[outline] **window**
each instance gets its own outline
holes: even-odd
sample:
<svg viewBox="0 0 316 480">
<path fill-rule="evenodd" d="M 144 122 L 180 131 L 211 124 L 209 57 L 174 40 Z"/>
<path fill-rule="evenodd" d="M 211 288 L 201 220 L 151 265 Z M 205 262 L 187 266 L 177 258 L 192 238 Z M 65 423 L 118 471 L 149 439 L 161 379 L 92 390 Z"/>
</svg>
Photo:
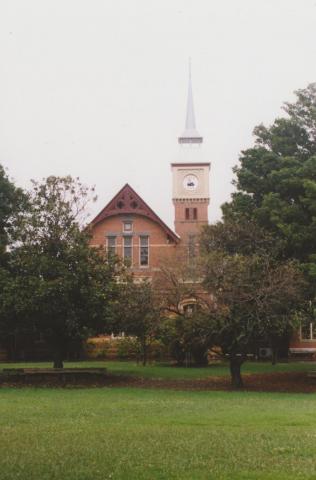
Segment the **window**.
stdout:
<svg viewBox="0 0 316 480">
<path fill-rule="evenodd" d="M 305 322 L 301 324 L 300 332 L 301 340 L 316 340 L 316 324 L 312 322 Z"/>
<path fill-rule="evenodd" d="M 148 236 L 140 236 L 140 266 L 148 266 L 149 264 L 149 240 Z"/>
<path fill-rule="evenodd" d="M 196 311 L 197 309 L 197 305 L 195 304 L 185 304 L 183 308 L 184 315 L 187 317 L 192 317 Z"/>
<path fill-rule="evenodd" d="M 130 236 L 125 236 L 127 237 L 123 237 L 124 241 L 124 258 L 126 261 L 126 259 L 132 262 L 132 237 Z"/>
<path fill-rule="evenodd" d="M 131 233 L 133 229 L 133 223 L 130 221 L 127 221 L 123 222 L 123 232 L 126 233 Z"/>
<path fill-rule="evenodd" d="M 107 250 L 108 256 L 114 256 L 116 253 L 116 237 L 114 236 L 111 236 L 107 237 Z"/>
<path fill-rule="evenodd" d="M 197 208 L 185 208 L 185 220 L 197 220 Z"/>
</svg>

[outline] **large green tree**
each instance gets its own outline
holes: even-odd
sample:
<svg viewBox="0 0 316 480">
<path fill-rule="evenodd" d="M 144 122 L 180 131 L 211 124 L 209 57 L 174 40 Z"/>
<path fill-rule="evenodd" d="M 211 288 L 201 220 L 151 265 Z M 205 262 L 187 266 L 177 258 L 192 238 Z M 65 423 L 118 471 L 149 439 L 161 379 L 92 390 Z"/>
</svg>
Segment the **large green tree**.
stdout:
<svg viewBox="0 0 316 480">
<path fill-rule="evenodd" d="M 205 269 L 204 286 L 213 296 L 214 301 L 210 305 L 209 311 L 205 313 L 204 323 L 205 333 L 210 347 L 216 346 L 221 348 L 221 352 L 229 358 L 232 384 L 236 388 L 240 388 L 242 384 L 240 369 L 248 354 L 255 352 L 262 341 L 269 342 L 272 347 L 279 338 L 291 335 L 297 326 L 297 313 L 300 307 L 303 284 L 301 275 L 296 265 L 292 261 L 277 262 L 268 255 L 255 253 L 250 254 L 238 253 L 229 253 L 223 249 L 219 250 L 214 249 L 205 255 Z"/>
<path fill-rule="evenodd" d="M 223 205 L 224 220 L 238 220 L 242 218 L 253 219 L 261 226 L 271 232 L 276 240 L 282 244 L 279 253 L 285 258 L 295 258 L 299 260 L 309 274 L 316 279 L 316 133 L 316 83 L 296 92 L 296 101 L 292 103 L 285 103 L 284 108 L 287 115 L 283 118 L 277 118 L 271 126 L 260 125 L 254 129 L 255 141 L 255 146 L 242 152 L 239 165 L 234 168 L 236 176 L 235 183 L 237 190 L 232 196 L 232 201 Z"/>
<path fill-rule="evenodd" d="M 16 238 L 15 234 L 18 223 L 18 219 L 27 206 L 27 197 L 24 192 L 13 183 L 9 178 L 4 168 L 0 164 L 0 344 L 4 343 L 4 339 L 10 320 L 12 316 L 12 312 L 9 307 L 8 299 L 5 293 L 8 286 L 12 284 L 13 278 L 9 266 L 9 262 L 11 255 L 10 251 L 13 243 Z"/>
<path fill-rule="evenodd" d="M 26 207 L 26 196 L 22 190 L 16 186 L 9 178 L 1 164 L 0 167 L 0 261 L 4 261 L 4 255 L 9 244 L 12 239 L 12 234 L 16 225 L 17 215 Z"/>
<path fill-rule="evenodd" d="M 207 365 L 208 361 L 207 353 L 208 345 L 203 322 L 203 310 L 207 309 L 211 299 L 202 287 L 203 269 L 198 255 L 188 258 L 187 247 L 181 248 L 160 261 L 160 268 L 155 274 L 153 281 L 157 300 L 161 314 L 161 318 L 159 334 L 163 342 L 168 346 L 171 357 L 176 360 L 178 365 L 184 364 L 189 365 L 193 362 L 197 365 Z"/>
<path fill-rule="evenodd" d="M 151 345 L 157 336 L 159 325 L 160 316 L 159 312 L 159 308 L 155 299 L 155 294 L 150 282 L 145 280 L 140 282 L 136 282 L 132 275 L 122 275 L 118 287 L 118 295 L 112 309 L 112 330 L 116 332 L 122 331 L 128 335 L 136 338 L 139 348 L 141 356 L 142 364 L 146 365 L 148 357 L 148 352 Z"/>
<path fill-rule="evenodd" d="M 42 334 L 50 345 L 54 353 L 54 367 L 63 367 L 63 360 L 68 344 L 75 339 L 82 339 L 90 334 L 105 330 L 111 303 L 114 299 L 116 288 L 117 263 L 115 259 L 109 259 L 98 249 L 89 247 L 89 231 L 83 227 L 86 207 L 93 191 L 80 183 L 78 179 L 51 176 L 41 183 L 33 182 L 33 189 L 30 193 L 30 209 L 20 220 L 20 240 L 11 251 L 9 266 L 13 279 L 4 288 L 5 307 L 9 320 L 7 324 L 12 332 L 27 332 L 34 331 Z"/>
</svg>

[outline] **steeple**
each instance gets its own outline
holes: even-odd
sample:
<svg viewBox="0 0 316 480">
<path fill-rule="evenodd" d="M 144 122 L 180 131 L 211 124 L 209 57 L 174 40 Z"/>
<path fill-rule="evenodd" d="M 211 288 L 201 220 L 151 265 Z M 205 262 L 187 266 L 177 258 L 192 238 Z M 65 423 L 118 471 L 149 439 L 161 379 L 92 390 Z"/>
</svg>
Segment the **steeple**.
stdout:
<svg viewBox="0 0 316 480">
<path fill-rule="evenodd" d="M 177 138 L 180 144 L 200 144 L 203 142 L 203 138 L 196 129 L 194 108 L 193 99 L 192 85 L 191 74 L 191 61 L 189 58 L 189 79 L 188 88 L 187 107 L 186 120 L 185 125 L 185 129 L 181 136 Z"/>
</svg>

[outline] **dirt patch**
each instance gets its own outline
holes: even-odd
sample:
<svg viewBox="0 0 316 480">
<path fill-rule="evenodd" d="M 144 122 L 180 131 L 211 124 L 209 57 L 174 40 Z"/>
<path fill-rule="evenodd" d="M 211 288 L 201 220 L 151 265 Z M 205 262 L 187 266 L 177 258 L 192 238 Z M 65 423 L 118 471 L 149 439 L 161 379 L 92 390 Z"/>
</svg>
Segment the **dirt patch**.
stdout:
<svg viewBox="0 0 316 480">
<path fill-rule="evenodd" d="M 169 389 L 186 391 L 232 391 L 229 376 L 213 377 L 192 380 L 184 379 L 173 380 L 159 379 L 152 379 L 133 376 L 127 376 L 111 374 L 107 374 L 102 378 L 82 378 L 74 379 L 70 382 L 62 383 L 55 378 L 50 379 L 43 382 L 35 378 L 24 379 L 23 382 L 18 380 L 1 382 L 0 386 L 24 387 L 22 386 L 55 387 L 72 388 L 77 387 L 81 388 L 92 387 L 133 387 L 159 389 Z M 309 377 L 307 373 L 301 372 L 289 373 L 255 374 L 243 374 L 244 386 L 244 390 L 256 392 L 277 392 L 300 393 L 316 393 L 316 378 Z"/>
<path fill-rule="evenodd" d="M 244 390 L 262 392 L 278 392 L 301 393 L 316 393 L 316 379 L 309 377 L 307 373 L 283 373 L 261 374 L 247 374 L 243 375 L 244 385 Z M 120 379 L 117 384 L 117 378 L 111 385 L 132 386 L 150 388 L 170 389 L 196 391 L 219 390 L 233 391 L 229 376 L 219 376 L 217 377 L 210 377 L 206 379 L 194 380 L 166 380 L 158 379 L 134 378 Z"/>
</svg>

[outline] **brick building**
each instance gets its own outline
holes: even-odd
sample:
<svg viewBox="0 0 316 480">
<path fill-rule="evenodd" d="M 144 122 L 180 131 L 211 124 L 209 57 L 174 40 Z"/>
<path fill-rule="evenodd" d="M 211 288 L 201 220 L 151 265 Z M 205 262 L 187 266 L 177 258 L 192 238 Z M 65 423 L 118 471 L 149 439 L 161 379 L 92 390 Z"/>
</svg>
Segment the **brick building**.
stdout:
<svg viewBox="0 0 316 480">
<path fill-rule="evenodd" d="M 174 231 L 169 228 L 140 196 L 134 191 L 130 185 L 126 184 L 92 221 L 90 225 L 92 234 L 91 245 L 103 246 L 108 252 L 117 254 L 129 261 L 135 277 L 151 277 L 158 268 L 161 261 L 177 249 L 184 247 L 189 249 L 195 245 L 201 226 L 208 224 L 209 184 L 210 163 L 203 160 L 203 139 L 196 129 L 191 80 L 191 75 L 189 81 L 186 118 L 184 131 L 178 139 L 179 147 L 179 160 L 171 164 L 172 178 L 172 200 L 174 207 Z"/>
<path fill-rule="evenodd" d="M 190 75 L 187 102 L 187 110 L 184 133 L 178 138 L 179 148 L 179 157 L 177 161 L 171 164 L 172 180 L 172 200 L 174 207 L 174 231 L 170 229 L 138 194 L 134 191 L 130 185 L 126 184 L 94 219 L 91 223 L 91 230 L 92 234 L 91 245 L 103 246 L 106 250 L 129 260 L 135 278 L 151 278 L 163 260 L 176 254 L 177 250 L 183 247 L 185 252 L 195 251 L 198 235 L 202 226 L 208 224 L 208 208 L 210 199 L 209 190 L 210 163 L 203 158 L 203 138 L 196 129 L 191 81 Z M 313 323 L 301 328 L 292 339 L 289 346 L 291 353 L 310 354 L 316 354 L 316 332 L 315 327 Z M 271 354 L 271 350 L 263 346 L 261 354 L 267 357 Z"/>
</svg>

